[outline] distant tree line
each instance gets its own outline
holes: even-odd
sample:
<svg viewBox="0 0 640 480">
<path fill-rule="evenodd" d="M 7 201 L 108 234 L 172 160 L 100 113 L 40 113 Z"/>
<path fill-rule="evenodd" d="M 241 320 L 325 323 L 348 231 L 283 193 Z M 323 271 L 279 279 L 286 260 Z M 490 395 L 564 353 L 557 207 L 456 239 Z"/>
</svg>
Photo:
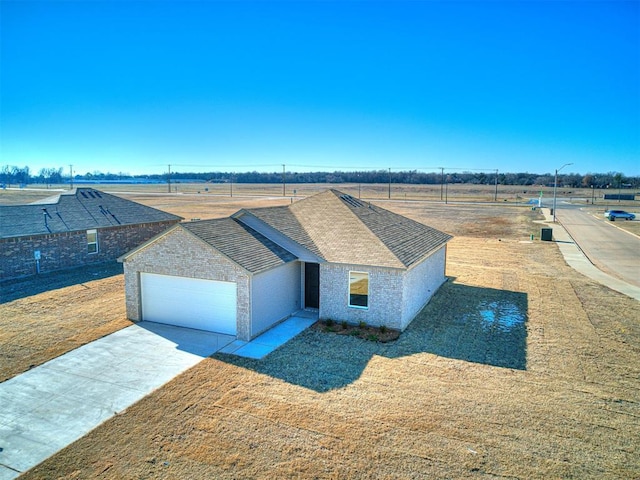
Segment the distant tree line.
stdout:
<svg viewBox="0 0 640 480">
<path fill-rule="evenodd" d="M 52 184 L 61 184 L 69 181 L 69 177 L 64 177 L 62 168 L 41 168 L 39 175 L 32 175 L 28 166 L 21 167 L 6 165 L 0 168 L 0 184 L 8 186 L 14 185 L 24 185 L 33 183 Z"/>
<path fill-rule="evenodd" d="M 130 181 L 141 182 L 146 181 L 159 183 L 197 181 L 215 183 L 280 183 L 284 182 L 289 183 L 362 183 L 431 184 L 456 183 L 486 185 L 496 184 L 496 173 L 490 171 L 478 172 L 450 172 L 446 168 L 438 172 L 422 172 L 415 170 L 398 171 L 378 170 L 320 172 L 259 172 L 255 171 L 239 173 L 227 172 L 175 172 L 151 175 L 131 175 L 124 173 L 104 173 L 97 171 L 83 175 L 77 174 L 73 176 L 73 182 L 123 182 Z M 558 185 L 563 187 L 580 188 L 640 188 L 640 177 L 636 176 L 629 177 L 617 172 L 608 173 L 566 174 L 558 174 Z M 34 184 L 61 184 L 70 182 L 69 174 L 64 175 L 63 168 L 43 168 L 36 174 L 32 174 L 28 166 L 22 167 L 6 165 L 0 168 L 0 184 L 7 186 Z M 497 173 L 497 181 L 498 185 L 549 186 L 554 185 L 554 174 L 518 173 Z"/>
</svg>

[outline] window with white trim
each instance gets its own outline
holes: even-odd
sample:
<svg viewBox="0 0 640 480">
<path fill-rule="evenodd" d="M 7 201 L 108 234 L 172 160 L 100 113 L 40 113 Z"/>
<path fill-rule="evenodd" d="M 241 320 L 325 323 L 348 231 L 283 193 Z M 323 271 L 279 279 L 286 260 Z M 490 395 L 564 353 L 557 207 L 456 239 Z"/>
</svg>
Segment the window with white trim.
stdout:
<svg viewBox="0 0 640 480">
<path fill-rule="evenodd" d="M 349 271 L 349 307 L 368 308 L 369 284 L 369 274 L 365 272 Z"/>
<path fill-rule="evenodd" d="M 96 228 L 91 230 L 87 230 L 87 244 L 88 252 L 89 254 L 98 253 L 98 241 L 97 232 Z"/>
</svg>

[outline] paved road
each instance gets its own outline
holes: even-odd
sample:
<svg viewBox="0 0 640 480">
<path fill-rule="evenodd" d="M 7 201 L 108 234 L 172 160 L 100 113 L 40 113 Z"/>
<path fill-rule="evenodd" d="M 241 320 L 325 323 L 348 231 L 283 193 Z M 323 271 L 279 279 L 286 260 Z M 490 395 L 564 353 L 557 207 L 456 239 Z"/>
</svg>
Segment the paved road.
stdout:
<svg viewBox="0 0 640 480">
<path fill-rule="evenodd" d="M 640 238 L 616 227 L 614 223 L 607 221 L 585 210 L 576 208 L 558 208 L 556 212 L 557 219 L 569 233 L 580 248 L 593 264 L 603 271 L 640 288 Z"/>
</svg>

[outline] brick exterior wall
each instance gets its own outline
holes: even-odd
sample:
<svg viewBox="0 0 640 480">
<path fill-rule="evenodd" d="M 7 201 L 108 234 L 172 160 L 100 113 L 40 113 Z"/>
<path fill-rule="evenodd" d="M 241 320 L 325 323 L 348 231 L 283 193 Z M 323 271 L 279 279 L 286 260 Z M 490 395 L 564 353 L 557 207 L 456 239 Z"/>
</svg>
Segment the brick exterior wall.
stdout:
<svg viewBox="0 0 640 480">
<path fill-rule="evenodd" d="M 346 321 L 350 323 L 358 323 L 362 321 L 370 325 L 377 326 L 384 325 L 389 328 L 402 329 L 401 323 L 404 270 L 366 266 L 323 263 L 320 267 L 320 302 L 319 317 L 325 319 L 329 318 L 338 321 Z M 349 291 L 349 271 L 369 272 L 369 307 L 365 308 L 350 307 L 348 303 Z"/>
<path fill-rule="evenodd" d="M 251 334 L 250 322 L 251 316 L 250 288 L 251 278 L 247 271 L 183 229 L 176 228 L 149 245 L 134 253 L 124 261 L 126 310 L 128 318 L 134 321 L 141 321 L 140 272 L 231 282 L 237 282 L 237 338 L 246 341 L 250 340 Z"/>
<path fill-rule="evenodd" d="M 404 331 L 445 280 L 445 266 L 446 250 L 444 246 L 439 250 L 408 271 L 388 268 L 324 263 L 320 265 L 320 318 L 355 323 L 362 321 L 373 326 L 383 326 Z M 348 303 L 349 289 L 349 271 L 369 272 L 369 308 L 350 307 Z"/>
<path fill-rule="evenodd" d="M 39 263 L 40 273 L 44 273 L 67 268 L 116 260 L 120 256 L 165 230 L 178 221 L 168 221 L 143 224 L 110 227 L 97 230 L 98 238 L 98 252 L 92 254 L 88 253 L 86 230 L 44 235 L 29 236 L 5 239 L 0 239 L 0 279 L 14 278 L 37 274 L 37 265 L 34 256 L 34 251 L 40 251 L 41 257 Z"/>
<path fill-rule="evenodd" d="M 445 245 L 418 264 L 406 272 L 404 277 L 403 294 L 404 300 L 401 321 L 403 331 L 413 319 L 429 301 L 446 279 L 445 272 L 446 250 L 446 245 Z"/>
</svg>

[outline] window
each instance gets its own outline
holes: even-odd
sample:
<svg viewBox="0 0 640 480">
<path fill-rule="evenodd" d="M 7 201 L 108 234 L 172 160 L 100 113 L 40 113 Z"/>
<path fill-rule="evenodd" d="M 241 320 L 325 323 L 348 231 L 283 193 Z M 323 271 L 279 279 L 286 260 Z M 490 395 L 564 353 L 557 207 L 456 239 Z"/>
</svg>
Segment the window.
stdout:
<svg viewBox="0 0 640 480">
<path fill-rule="evenodd" d="M 88 253 L 90 254 L 97 253 L 98 251 L 98 243 L 97 230 L 93 229 L 94 230 L 87 230 L 87 239 Z"/>
<path fill-rule="evenodd" d="M 368 308 L 369 284 L 369 274 L 365 272 L 353 272 L 349 272 L 349 306 L 363 308 Z"/>
</svg>

